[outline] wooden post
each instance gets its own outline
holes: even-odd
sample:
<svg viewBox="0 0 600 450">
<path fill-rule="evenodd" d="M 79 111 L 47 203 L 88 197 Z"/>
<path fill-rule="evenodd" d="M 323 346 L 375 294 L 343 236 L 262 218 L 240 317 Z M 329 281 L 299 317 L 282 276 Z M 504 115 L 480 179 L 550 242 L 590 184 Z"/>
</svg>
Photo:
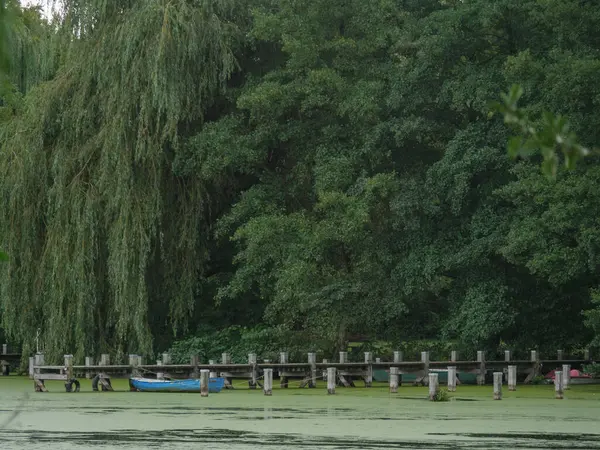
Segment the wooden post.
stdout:
<svg viewBox="0 0 600 450">
<path fill-rule="evenodd" d="M 210 371 L 206 369 L 202 369 L 200 372 L 200 381 L 201 397 L 208 397 L 209 393 Z"/>
<path fill-rule="evenodd" d="M 32 379 L 34 378 L 34 372 L 35 358 L 33 357 L 29 357 L 29 378 Z"/>
<path fill-rule="evenodd" d="M 346 364 L 348 361 L 348 353 L 346 352 L 339 352 L 339 360 L 340 364 Z"/>
<path fill-rule="evenodd" d="M 332 395 L 335 394 L 336 384 L 337 379 L 336 378 L 336 368 L 334 367 L 329 367 L 331 368 L 327 368 L 327 390 L 328 394 Z"/>
<path fill-rule="evenodd" d="M 308 353 L 308 362 L 310 366 L 310 380 L 308 384 L 309 389 L 310 388 L 316 388 L 317 379 L 316 364 L 316 353 L 312 352 Z"/>
<path fill-rule="evenodd" d="M 108 354 L 102 354 L 101 356 L 99 365 L 107 366 L 110 365 L 110 355 Z"/>
<path fill-rule="evenodd" d="M 494 397 L 493 395 L 494 400 L 501 400 L 502 398 L 502 388 L 503 376 L 503 372 L 494 372 L 493 377 L 493 387 Z"/>
<path fill-rule="evenodd" d="M 222 353 L 222 364 L 225 365 L 229 364 L 231 363 L 231 359 L 229 353 Z"/>
<path fill-rule="evenodd" d="M 325 380 L 327 379 L 327 369 L 323 369 L 322 374 L 322 379 Z M 328 364 L 328 359 L 323 359 L 322 362 L 324 364 Z"/>
<path fill-rule="evenodd" d="M 511 351 L 509 350 L 505 350 L 504 354 L 504 358 L 505 362 L 510 362 L 511 360 Z"/>
<path fill-rule="evenodd" d="M 85 359 L 85 366 L 87 367 L 92 366 L 94 365 L 92 357 L 86 356 Z M 86 379 L 91 379 L 92 377 L 92 376 L 89 370 L 86 369 L 85 375 Z"/>
<path fill-rule="evenodd" d="M 172 363 L 172 359 L 170 354 L 168 353 L 163 353 L 162 356 L 162 364 L 165 366 L 171 365 Z"/>
<path fill-rule="evenodd" d="M 217 372 L 213 371 L 211 371 L 210 374 L 210 378 L 217 378 L 218 376 Z M 213 360 L 209 360 L 209 365 L 214 365 L 215 363 L 215 361 Z"/>
<path fill-rule="evenodd" d="M 280 352 L 280 362 L 281 364 L 285 364 L 289 363 L 289 356 L 288 352 Z"/>
<path fill-rule="evenodd" d="M 486 372 L 485 361 L 485 352 L 483 351 L 477 351 L 477 361 L 479 364 L 479 372 L 477 376 L 477 384 L 480 385 L 484 385 L 485 383 L 485 376 Z"/>
<path fill-rule="evenodd" d="M 251 378 L 249 381 L 249 389 L 256 389 L 257 383 L 257 356 L 255 353 L 251 353 L 249 354 L 248 355 L 248 362 L 251 366 Z"/>
<path fill-rule="evenodd" d="M 451 352 L 450 362 L 454 362 L 458 361 L 458 352 L 454 350 L 452 351 Z"/>
<path fill-rule="evenodd" d="M 381 363 L 381 359 L 380 357 L 376 357 L 375 360 L 375 361 L 377 364 Z"/>
<path fill-rule="evenodd" d="M 157 372 L 156 376 L 158 380 L 163 380 L 164 378 L 164 373 L 161 368 L 161 371 L 157 371 Z M 156 363 L 157 366 L 163 366 L 163 362 L 161 360 L 157 360 Z"/>
<path fill-rule="evenodd" d="M 591 361 L 590 355 L 590 351 L 589 349 L 585 349 L 584 352 L 584 359 L 586 362 Z"/>
<path fill-rule="evenodd" d="M 537 350 L 531 350 L 531 354 L 530 358 L 532 363 L 533 363 L 533 369 L 532 378 L 537 376 L 540 374 L 540 370 L 539 355 Z"/>
<path fill-rule="evenodd" d="M 509 365 L 508 368 L 508 390 L 511 391 L 516 391 L 517 377 L 517 366 L 515 365 Z"/>
<path fill-rule="evenodd" d="M 563 379 L 562 382 L 563 386 L 563 390 L 567 390 L 570 389 L 570 374 L 571 366 L 567 364 L 563 364 L 565 365 L 562 365 L 562 375 Z"/>
<path fill-rule="evenodd" d="M 390 370 L 390 376 L 389 380 L 390 386 L 390 393 L 398 393 L 399 369 L 398 367 L 391 367 Z"/>
<path fill-rule="evenodd" d="M 373 376 L 372 357 L 372 353 L 370 352 L 364 352 L 365 362 L 368 366 L 367 365 L 367 370 L 365 376 L 365 387 L 370 388 L 372 385 Z"/>
<path fill-rule="evenodd" d="M 45 365 L 44 353 L 37 353 L 35 356 L 35 366 L 41 366 Z"/>
<path fill-rule="evenodd" d="M 403 360 L 403 352 L 401 351 L 394 351 L 394 358 L 393 362 L 396 363 L 402 362 Z"/>
<path fill-rule="evenodd" d="M 264 395 L 267 396 L 271 396 L 272 394 L 273 380 L 273 369 L 269 368 L 265 368 L 267 369 L 264 369 Z"/>
<path fill-rule="evenodd" d="M 563 361 L 564 359 L 564 351 L 562 350 L 558 350 L 557 353 L 557 360 L 559 361 Z"/>
<path fill-rule="evenodd" d="M 67 381 L 73 378 L 73 355 L 64 355 L 64 359 L 65 373 L 67 376 Z"/>
<path fill-rule="evenodd" d="M 423 364 L 424 375 L 423 378 L 424 384 L 426 384 L 430 381 L 428 377 L 429 371 L 430 353 L 426 351 L 427 352 L 421 352 L 421 361 Z"/>
<path fill-rule="evenodd" d="M 555 378 L 554 382 L 555 388 L 555 395 L 556 399 L 563 399 L 563 381 L 562 372 L 560 371 L 556 371 L 555 374 Z"/>
<path fill-rule="evenodd" d="M 448 391 L 451 392 L 455 392 L 456 390 L 456 385 L 457 367 L 455 366 L 449 366 L 448 369 L 448 381 L 447 379 L 448 387 Z"/>
<path fill-rule="evenodd" d="M 4 343 L 6 344 L 2 344 L 2 354 L 6 355 L 7 353 L 8 355 L 8 344 Z"/>
<path fill-rule="evenodd" d="M 132 368 L 132 376 L 134 377 L 138 377 L 142 374 L 138 368 L 139 364 L 139 360 L 137 355 L 133 354 L 129 354 L 129 364 Z M 105 365 L 107 364 L 103 364 L 103 359 L 101 358 L 100 364 L 98 365 Z M 101 357 L 107 356 L 109 355 L 101 355 L 103 356 Z"/>
<path fill-rule="evenodd" d="M 436 399 L 439 387 L 439 383 L 438 382 L 439 378 L 438 373 L 429 373 L 428 377 L 429 391 L 429 399 L 430 401 L 434 401 Z"/>
<path fill-rule="evenodd" d="M 200 373 L 199 368 L 200 360 L 199 355 L 192 355 L 190 358 L 190 364 L 192 367 L 192 372 L 191 377 L 195 379 L 199 379 L 200 377 Z"/>
<path fill-rule="evenodd" d="M 284 369 L 280 369 L 280 387 L 283 388 L 288 388 L 288 378 L 285 376 L 283 374 Z M 280 364 L 289 364 L 289 359 L 288 361 L 289 356 L 288 352 L 280 352 Z"/>
</svg>

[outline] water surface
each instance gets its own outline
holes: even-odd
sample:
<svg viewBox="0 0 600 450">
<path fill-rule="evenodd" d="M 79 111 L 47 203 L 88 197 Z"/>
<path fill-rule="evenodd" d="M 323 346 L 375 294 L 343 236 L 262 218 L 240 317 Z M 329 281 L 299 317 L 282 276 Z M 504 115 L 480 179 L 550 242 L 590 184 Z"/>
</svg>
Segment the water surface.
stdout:
<svg viewBox="0 0 600 450">
<path fill-rule="evenodd" d="M 390 395 L 385 387 L 346 389 L 340 388 L 335 396 L 327 396 L 324 388 L 275 390 L 272 397 L 264 397 L 260 391 L 237 390 L 226 391 L 203 398 L 196 394 L 131 393 L 126 391 L 126 383 L 114 383 L 121 392 L 92 392 L 88 381 L 82 382 L 82 393 L 65 393 L 60 382 L 47 383 L 50 393 L 34 393 L 31 380 L 16 377 L 0 378 L 0 424 L 11 420 L 0 432 L 1 448 L 62 449 L 137 449 L 165 447 L 187 449 L 207 448 L 216 449 L 284 448 L 297 449 L 317 448 L 334 449 L 531 449 L 538 448 L 567 449 L 600 449 L 600 386 L 577 386 L 567 392 L 565 400 L 554 400 L 552 386 L 534 386 L 520 389 L 515 393 L 506 392 L 503 401 L 491 401 L 492 387 L 459 387 L 454 400 L 446 403 L 432 403 L 425 400 L 427 394 L 424 388 L 402 387 L 398 395 Z"/>
</svg>

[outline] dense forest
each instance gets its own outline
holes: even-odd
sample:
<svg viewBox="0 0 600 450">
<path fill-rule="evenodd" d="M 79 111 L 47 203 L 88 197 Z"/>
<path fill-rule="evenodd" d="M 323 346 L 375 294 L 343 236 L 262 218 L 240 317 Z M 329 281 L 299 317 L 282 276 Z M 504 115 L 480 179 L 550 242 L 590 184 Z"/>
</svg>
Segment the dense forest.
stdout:
<svg viewBox="0 0 600 450">
<path fill-rule="evenodd" d="M 600 340 L 600 166 L 594 154 L 569 171 L 560 166 L 554 178 L 540 171 L 540 153 L 511 161 L 506 151 L 512 131 L 489 105 L 516 82 L 525 91 L 520 103 L 534 119 L 546 110 L 564 115 L 584 146 L 600 144 L 600 6 L 593 0 L 552 0 L 65 0 L 59 14 L 49 21 L 35 8 L 23 8 L 14 0 L 5 0 L 0 40 L 0 248 L 10 256 L 0 267 L 0 321 L 5 338 L 31 352 L 38 328 L 48 355 L 141 352 L 148 355 L 174 345 L 205 345 L 230 335 L 265 348 L 309 348 L 333 352 L 357 337 L 394 343 L 425 339 L 451 344 L 464 351 L 512 349 L 577 349 Z"/>
</svg>

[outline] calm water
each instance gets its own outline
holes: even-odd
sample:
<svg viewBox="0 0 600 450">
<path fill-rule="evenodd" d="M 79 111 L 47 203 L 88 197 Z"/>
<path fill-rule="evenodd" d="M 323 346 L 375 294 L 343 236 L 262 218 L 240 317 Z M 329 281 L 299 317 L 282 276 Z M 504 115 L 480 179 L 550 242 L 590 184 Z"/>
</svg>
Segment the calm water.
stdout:
<svg viewBox="0 0 600 450">
<path fill-rule="evenodd" d="M 403 387 L 400 394 L 392 396 L 384 389 L 338 389 L 339 395 L 327 396 L 323 389 L 275 391 L 272 397 L 264 397 L 260 391 L 227 391 L 204 398 L 196 394 L 162 394 L 119 392 L 109 393 L 92 393 L 88 382 L 84 382 L 80 393 L 65 393 L 60 383 L 47 383 L 51 393 L 34 393 L 30 380 L 0 377 L 0 425 L 17 413 L 16 417 L 0 431 L 1 448 L 51 449 L 93 449 L 195 448 L 225 449 L 278 448 L 302 449 L 313 448 L 340 449 L 532 449 L 536 448 L 569 449 L 600 449 L 600 387 L 574 387 L 563 401 L 553 399 L 552 386 L 531 387 L 514 393 L 506 393 L 503 401 L 490 401 L 492 387 L 459 387 L 459 398 L 447 403 L 433 403 L 423 400 L 427 393 L 423 388 Z"/>
</svg>

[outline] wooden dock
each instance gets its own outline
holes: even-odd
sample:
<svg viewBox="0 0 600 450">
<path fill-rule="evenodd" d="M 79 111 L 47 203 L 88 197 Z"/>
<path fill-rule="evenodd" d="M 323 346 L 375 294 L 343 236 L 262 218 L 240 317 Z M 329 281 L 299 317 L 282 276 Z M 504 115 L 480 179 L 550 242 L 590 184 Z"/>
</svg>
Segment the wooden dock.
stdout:
<svg viewBox="0 0 600 450">
<path fill-rule="evenodd" d="M 8 344 L 2 344 L 2 351 L 0 354 L 0 371 L 3 376 L 8 376 L 10 372 L 10 366 L 12 363 L 16 363 L 20 361 L 22 356 L 21 353 L 15 353 L 10 351 Z"/>
<path fill-rule="evenodd" d="M 561 367 L 578 368 L 592 362 L 588 350 L 582 359 L 566 359 L 560 350 L 556 359 L 540 359 L 537 351 L 532 351 L 528 360 L 512 360 L 510 352 L 506 352 L 503 361 L 486 361 L 484 351 L 477 352 L 476 361 L 459 360 L 457 352 L 453 351 L 447 361 L 431 361 L 429 352 L 422 352 L 420 361 L 403 361 L 402 352 L 396 351 L 391 361 L 383 361 L 379 358 L 373 359 L 371 352 L 365 352 L 363 362 L 349 362 L 347 352 L 340 352 L 338 361 L 316 362 L 316 353 L 308 353 L 306 362 L 289 362 L 287 352 L 281 352 L 278 362 L 265 361 L 259 362 L 256 354 L 249 354 L 246 363 L 232 363 L 229 354 L 224 353 L 220 363 L 212 361 L 203 365 L 197 356 L 191 356 L 189 364 L 172 364 L 170 355 L 166 352 L 155 364 L 144 364 L 140 355 L 130 355 L 127 364 L 111 364 L 109 355 L 103 354 L 96 364 L 91 357 L 85 357 L 85 365 L 73 364 L 73 355 L 65 355 L 61 365 L 46 365 L 43 354 L 39 353 L 29 359 L 29 375 L 34 381 L 35 391 L 46 391 L 45 380 L 64 380 L 66 391 L 79 390 L 78 377 L 92 379 L 93 390 L 112 390 L 111 379 L 139 376 L 160 379 L 174 379 L 199 378 L 202 370 L 208 370 L 212 377 L 219 376 L 225 378 L 225 386 L 229 389 L 242 385 L 254 389 L 262 384 L 266 370 L 279 378 L 280 388 L 287 388 L 291 386 L 314 388 L 318 381 L 327 379 L 328 369 L 336 369 L 329 372 L 335 374 L 335 386 L 355 387 L 355 382 L 363 382 L 365 387 L 372 387 L 374 370 L 390 372 L 398 386 L 402 386 L 402 375 L 409 374 L 416 378 L 412 384 L 429 385 L 429 374 L 444 372 L 453 374 L 468 373 L 475 374 L 479 385 L 486 384 L 486 375 L 501 373 L 508 377 L 509 367 L 523 383 L 530 383 L 534 377 Z M 449 387 L 462 383 L 457 375 L 455 379 L 450 381 Z"/>
</svg>

